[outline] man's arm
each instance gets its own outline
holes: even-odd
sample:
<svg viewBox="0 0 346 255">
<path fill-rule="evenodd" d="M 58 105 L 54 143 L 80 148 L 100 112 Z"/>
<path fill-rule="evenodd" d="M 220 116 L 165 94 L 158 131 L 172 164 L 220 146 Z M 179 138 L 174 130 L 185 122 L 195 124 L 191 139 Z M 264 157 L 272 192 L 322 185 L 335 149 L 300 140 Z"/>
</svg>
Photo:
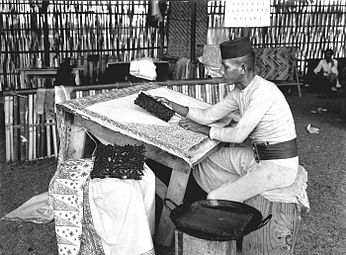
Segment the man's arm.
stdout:
<svg viewBox="0 0 346 255">
<path fill-rule="evenodd" d="M 208 108 L 204 109 L 192 108 L 189 111 L 187 116 L 186 117 L 198 123 L 203 125 L 207 125 L 211 124 L 228 116 L 239 109 L 236 101 L 234 100 L 232 96 L 232 92 L 230 92 L 227 96 L 226 98 Z"/>
<path fill-rule="evenodd" d="M 180 115 L 184 117 L 188 114 L 189 110 L 189 108 L 185 106 L 183 106 L 179 104 L 169 100 L 163 97 L 155 97 L 155 99 L 162 103 L 166 104 L 171 107 L 173 111 L 174 111 Z"/>
<path fill-rule="evenodd" d="M 271 96 L 271 91 L 264 91 L 254 94 L 251 99 L 249 104 L 243 113 L 243 114 L 237 123 L 234 125 L 226 127 L 211 127 L 209 135 L 211 139 L 220 140 L 218 141 L 226 142 L 241 143 L 246 140 L 251 133 L 256 127 L 270 107 L 274 99 L 272 94 Z"/>
<path fill-rule="evenodd" d="M 338 61 L 335 59 L 333 59 L 333 63 L 334 63 L 333 67 L 331 68 L 331 72 L 336 74 L 337 76 L 338 74 Z"/>
<path fill-rule="evenodd" d="M 313 71 L 315 74 L 319 73 L 321 70 L 323 65 L 322 60 L 320 60 L 317 66 Z"/>
<path fill-rule="evenodd" d="M 204 125 L 208 125 L 213 123 L 229 115 L 239 109 L 236 103 L 229 94 L 225 99 L 212 106 L 205 109 L 194 108 L 190 107 L 183 106 L 177 103 L 171 101 L 163 97 L 155 97 L 158 101 L 166 104 L 172 108 L 175 112 L 184 117 L 186 117 L 199 124 Z"/>
</svg>

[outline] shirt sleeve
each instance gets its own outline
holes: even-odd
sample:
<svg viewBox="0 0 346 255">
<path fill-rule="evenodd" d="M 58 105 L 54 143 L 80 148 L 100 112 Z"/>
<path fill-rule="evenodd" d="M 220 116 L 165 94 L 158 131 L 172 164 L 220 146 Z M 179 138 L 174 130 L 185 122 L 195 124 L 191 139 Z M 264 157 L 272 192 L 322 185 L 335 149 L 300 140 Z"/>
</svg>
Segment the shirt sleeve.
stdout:
<svg viewBox="0 0 346 255">
<path fill-rule="evenodd" d="M 331 72 L 336 74 L 337 76 L 338 74 L 338 62 L 335 58 L 333 61 L 334 61 L 334 65 L 331 69 Z"/>
<path fill-rule="evenodd" d="M 214 105 L 206 109 L 190 108 L 186 117 L 200 124 L 204 125 L 208 125 L 213 123 L 229 115 L 235 111 L 239 109 L 236 102 L 233 98 L 232 93 L 229 93 L 226 97 L 226 98 Z"/>
<path fill-rule="evenodd" d="M 317 67 L 312 71 L 316 74 L 321 71 L 323 65 L 322 60 L 320 60 L 317 66 Z"/>
<path fill-rule="evenodd" d="M 251 133 L 256 127 L 270 107 L 273 103 L 273 95 L 271 95 L 271 91 L 255 91 L 252 95 L 249 104 L 243 113 L 242 117 L 239 119 L 238 123 L 233 126 L 229 127 L 212 127 L 209 134 L 210 138 L 224 142 L 242 143 Z"/>
</svg>

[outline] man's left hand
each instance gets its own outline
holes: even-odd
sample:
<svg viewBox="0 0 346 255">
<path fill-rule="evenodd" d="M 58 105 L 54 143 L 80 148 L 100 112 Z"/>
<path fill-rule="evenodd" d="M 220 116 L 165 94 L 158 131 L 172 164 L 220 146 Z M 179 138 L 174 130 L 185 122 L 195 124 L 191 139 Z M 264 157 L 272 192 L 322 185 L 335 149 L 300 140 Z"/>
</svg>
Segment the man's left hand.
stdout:
<svg viewBox="0 0 346 255">
<path fill-rule="evenodd" d="M 178 124 L 185 129 L 200 133 L 209 136 L 210 127 L 208 126 L 202 125 L 195 122 L 189 119 L 185 118 L 184 118 L 180 120 Z"/>
</svg>

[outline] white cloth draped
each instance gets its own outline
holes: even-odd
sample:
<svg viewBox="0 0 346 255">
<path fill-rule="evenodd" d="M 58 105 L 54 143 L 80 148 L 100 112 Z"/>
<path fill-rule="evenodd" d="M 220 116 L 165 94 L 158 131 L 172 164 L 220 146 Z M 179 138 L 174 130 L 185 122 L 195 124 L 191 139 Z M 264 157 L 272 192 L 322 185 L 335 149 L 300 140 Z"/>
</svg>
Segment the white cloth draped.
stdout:
<svg viewBox="0 0 346 255">
<path fill-rule="evenodd" d="M 154 249 L 152 238 L 155 228 L 155 176 L 151 170 L 145 164 L 144 171 L 144 175 L 142 180 L 122 180 L 114 178 L 102 179 L 92 179 L 89 188 L 89 198 L 90 208 L 96 232 L 100 236 L 105 254 L 110 255 L 137 255 L 146 253 Z"/>
</svg>

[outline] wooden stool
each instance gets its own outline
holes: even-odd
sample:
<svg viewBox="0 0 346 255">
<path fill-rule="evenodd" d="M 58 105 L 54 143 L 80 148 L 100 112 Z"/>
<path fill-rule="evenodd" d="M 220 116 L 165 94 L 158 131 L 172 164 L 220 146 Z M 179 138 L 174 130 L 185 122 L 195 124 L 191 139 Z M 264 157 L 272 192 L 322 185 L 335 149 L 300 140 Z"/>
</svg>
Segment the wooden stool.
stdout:
<svg viewBox="0 0 346 255">
<path fill-rule="evenodd" d="M 175 255 L 236 255 L 236 240 L 224 241 L 214 241 L 196 238 L 178 230 L 175 230 Z"/>
<path fill-rule="evenodd" d="M 297 204 L 289 203 L 281 203 L 271 202 L 259 195 L 244 202 L 262 212 L 263 217 L 265 217 L 272 213 L 272 218 L 268 224 L 261 228 L 247 235 L 243 238 L 242 249 L 242 254 L 251 255 L 293 255 L 299 227 L 301 219 L 300 215 L 301 209 Z"/>
</svg>

